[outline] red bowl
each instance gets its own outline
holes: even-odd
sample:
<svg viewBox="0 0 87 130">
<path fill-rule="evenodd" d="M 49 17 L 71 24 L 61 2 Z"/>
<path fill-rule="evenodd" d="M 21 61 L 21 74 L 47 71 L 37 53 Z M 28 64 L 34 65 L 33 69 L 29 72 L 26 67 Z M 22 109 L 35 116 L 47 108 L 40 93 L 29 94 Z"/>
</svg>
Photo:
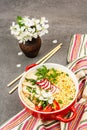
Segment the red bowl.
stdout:
<svg viewBox="0 0 87 130">
<path fill-rule="evenodd" d="M 52 63 L 44 63 L 46 64 L 42 64 L 36 65 L 37 64 L 32 64 L 26 67 L 26 71 L 27 70 L 23 76 L 20 80 L 18 90 L 18 94 L 21 101 L 26 110 L 32 115 L 37 118 L 41 118 L 43 120 L 59 120 L 64 122 L 68 122 L 72 120 L 76 117 L 76 111 L 74 106 L 75 104 L 78 92 L 78 82 L 73 72 L 66 67 L 58 64 Z M 26 74 L 31 72 L 32 71 L 33 71 L 42 66 L 43 65 L 44 65 L 48 68 L 52 68 L 59 69 L 62 71 L 67 73 L 72 79 L 75 85 L 76 89 L 75 97 L 74 98 L 69 105 L 66 106 L 66 107 L 59 110 L 54 111 L 50 112 L 44 112 L 38 111 L 34 109 L 33 109 L 28 105 L 26 103 L 22 98 L 20 92 L 22 88 L 22 82 L 24 79 Z M 68 118 L 64 118 L 65 115 L 69 113 L 70 112 L 74 113 L 72 114 L 73 115 Z"/>
</svg>

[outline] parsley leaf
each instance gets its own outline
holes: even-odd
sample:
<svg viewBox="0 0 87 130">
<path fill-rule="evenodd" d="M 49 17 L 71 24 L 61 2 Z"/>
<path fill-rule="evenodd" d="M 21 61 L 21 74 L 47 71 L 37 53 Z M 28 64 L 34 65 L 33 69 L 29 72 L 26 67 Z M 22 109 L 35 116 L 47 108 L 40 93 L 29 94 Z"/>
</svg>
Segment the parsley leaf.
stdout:
<svg viewBox="0 0 87 130">
<path fill-rule="evenodd" d="M 47 67 L 43 65 L 42 67 L 37 69 L 37 71 L 35 75 L 38 76 L 38 79 L 45 79 L 47 75 L 48 71 L 49 73 L 49 69 L 47 69 Z"/>
</svg>

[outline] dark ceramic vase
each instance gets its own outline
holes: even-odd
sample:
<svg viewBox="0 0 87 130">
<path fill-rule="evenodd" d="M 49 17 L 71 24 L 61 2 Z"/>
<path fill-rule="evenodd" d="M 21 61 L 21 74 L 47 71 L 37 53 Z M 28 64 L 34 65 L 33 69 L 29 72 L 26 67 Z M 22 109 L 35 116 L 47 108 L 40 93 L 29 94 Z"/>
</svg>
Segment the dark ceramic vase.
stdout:
<svg viewBox="0 0 87 130">
<path fill-rule="evenodd" d="M 19 45 L 24 54 L 28 57 L 33 58 L 37 56 L 41 46 L 41 38 L 39 37 L 35 39 L 34 37 L 32 40 L 33 41 L 28 41 L 24 43 L 26 44 L 20 43 Z"/>
</svg>

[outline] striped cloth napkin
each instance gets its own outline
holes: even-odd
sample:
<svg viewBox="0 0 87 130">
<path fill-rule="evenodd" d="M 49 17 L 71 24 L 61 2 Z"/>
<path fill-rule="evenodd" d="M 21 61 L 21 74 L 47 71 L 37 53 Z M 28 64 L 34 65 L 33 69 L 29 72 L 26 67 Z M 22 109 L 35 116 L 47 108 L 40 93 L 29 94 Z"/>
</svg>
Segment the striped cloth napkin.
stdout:
<svg viewBox="0 0 87 130">
<path fill-rule="evenodd" d="M 87 56 L 87 34 L 76 34 L 72 36 L 69 49 L 67 59 L 69 63 L 78 58 L 82 57 L 83 56 Z"/>
<path fill-rule="evenodd" d="M 87 39 L 87 35 L 83 34 L 75 34 L 72 38 L 72 40 L 71 40 L 67 59 L 69 63 L 67 66 L 70 69 L 74 72 L 78 80 L 79 84 L 79 90 L 77 98 L 77 103 L 75 105 L 76 110 L 77 114 L 75 119 L 68 123 L 64 123 L 59 121 L 54 120 L 52 121 L 47 121 L 41 122 L 43 121 L 32 116 L 24 109 L 18 113 L 18 114 L 13 117 L 8 121 L 1 126 L 0 129 L 1 130 L 87 130 Z"/>
</svg>

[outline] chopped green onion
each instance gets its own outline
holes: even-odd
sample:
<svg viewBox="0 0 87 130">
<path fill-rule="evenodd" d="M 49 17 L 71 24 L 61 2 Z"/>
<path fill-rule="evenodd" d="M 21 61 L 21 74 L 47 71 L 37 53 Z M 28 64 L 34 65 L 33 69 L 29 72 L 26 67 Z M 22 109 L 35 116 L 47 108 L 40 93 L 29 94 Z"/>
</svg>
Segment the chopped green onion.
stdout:
<svg viewBox="0 0 87 130">
<path fill-rule="evenodd" d="M 34 85 L 36 84 L 36 80 L 34 79 L 30 79 L 26 78 L 24 79 L 28 82 L 31 82 L 33 86 Z"/>
<path fill-rule="evenodd" d="M 58 100 L 58 103 L 62 104 L 63 103 L 62 100 Z"/>
<path fill-rule="evenodd" d="M 72 96 L 71 98 L 70 96 L 70 100 L 73 100 Z"/>
</svg>

